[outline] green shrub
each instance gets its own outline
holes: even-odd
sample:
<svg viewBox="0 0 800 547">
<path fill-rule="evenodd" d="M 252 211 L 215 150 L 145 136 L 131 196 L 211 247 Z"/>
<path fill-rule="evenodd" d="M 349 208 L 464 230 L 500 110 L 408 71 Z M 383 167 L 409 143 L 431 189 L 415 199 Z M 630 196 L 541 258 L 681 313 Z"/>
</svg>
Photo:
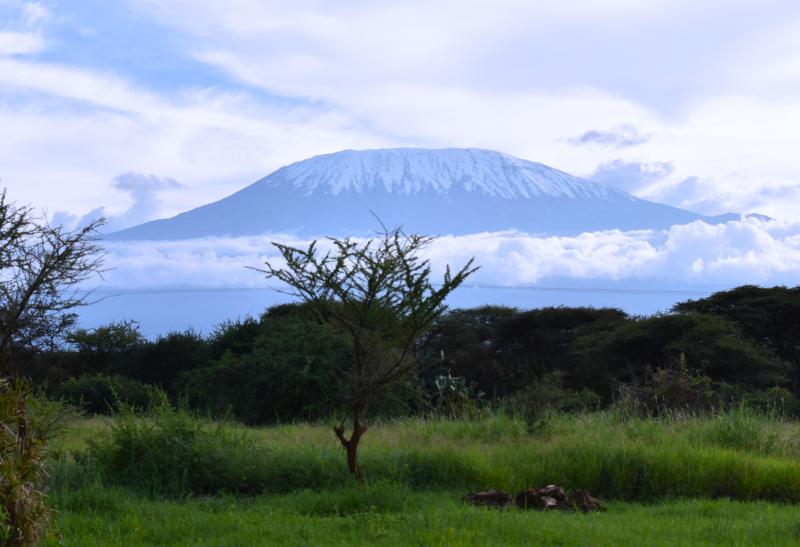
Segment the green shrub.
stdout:
<svg viewBox="0 0 800 547">
<path fill-rule="evenodd" d="M 624 421 L 608 413 L 553 415 L 544 430 L 531 437 L 524 420 L 487 412 L 471 420 L 411 419 L 375 426 L 370 443 L 364 445 L 362 464 L 367 485 L 386 481 L 418 490 L 443 489 L 462 492 L 497 487 L 512 491 L 556 482 L 568 488 L 584 488 L 603 498 L 648 502 L 665 497 L 727 497 L 744 500 L 800 501 L 800 449 L 788 439 L 797 433 L 797 426 L 745 410 L 704 418 L 679 414 L 654 418 L 634 417 Z M 75 466 L 87 469 L 83 474 L 56 468 L 62 490 L 73 489 L 82 476 L 90 486 L 100 477 L 105 484 L 122 486 L 152 494 L 170 496 L 205 495 L 221 493 L 270 494 L 348 487 L 353 484 L 336 443 L 327 428 L 299 425 L 259 430 L 198 420 L 185 411 L 165 407 L 146 415 L 125 414 L 116 418 L 117 423 L 107 437 L 100 437 Z M 316 512 L 358 512 L 372 503 L 335 508 L 333 499 L 320 501 Z M 401 503 L 401 493 L 396 499 L 386 501 L 387 510 Z"/>
<path fill-rule="evenodd" d="M 59 405 L 38 400 L 31 393 L 30 389 L 25 383 L 19 382 L 12 384 L 6 380 L 0 380 L 0 541 L 3 545 L 18 546 L 36 545 L 49 534 L 51 517 L 44 490 L 47 443 L 57 430 L 62 418 L 67 415 Z"/>
<path fill-rule="evenodd" d="M 764 454 L 770 454 L 776 451 L 780 441 L 780 434 L 778 421 L 772 416 L 745 406 L 740 406 L 729 411 L 704 420 L 701 427 L 692 432 L 690 438 L 707 444 L 729 448 L 739 449 Z"/>
<path fill-rule="evenodd" d="M 101 374 L 73 378 L 62 384 L 56 392 L 56 397 L 66 403 L 80 407 L 91 414 L 109 414 L 123 406 L 146 410 L 160 403 L 164 397 L 163 393 L 157 388 L 122 376 L 109 376 Z"/>
<path fill-rule="evenodd" d="M 112 483 L 117 483 L 150 493 L 169 495 L 206 494 L 224 491 L 243 492 L 257 492 L 260 486 L 249 481 L 248 471 L 258 459 L 258 447 L 240 430 L 235 430 L 220 424 L 211 424 L 195 419 L 185 410 L 173 408 L 165 403 L 145 415 L 138 415 L 129 410 L 117 414 L 109 438 L 95 443 L 91 446 L 88 461 L 97 466 L 102 477 Z"/>
<path fill-rule="evenodd" d="M 185 373 L 183 377 L 184 391 L 193 407 L 216 416 L 230 414 L 247 424 L 260 424 L 303 419 L 314 419 L 331 415 L 340 400 L 339 390 L 350 364 L 347 346 L 333 329 L 308 319 L 289 317 L 281 319 L 264 319 L 261 324 L 262 332 L 255 338 L 251 351 L 240 356 L 228 351 L 211 366 Z"/>
<path fill-rule="evenodd" d="M 539 430 L 544 426 L 550 414 L 557 412 L 585 412 L 598 409 L 602 402 L 601 397 L 591 390 L 585 388 L 579 391 L 564 388 L 564 372 L 557 371 L 543 374 L 538 380 L 532 382 L 516 392 L 513 396 L 506 398 L 502 405 L 503 410 L 511 414 L 523 418 L 527 423 L 530 431 Z"/>
</svg>

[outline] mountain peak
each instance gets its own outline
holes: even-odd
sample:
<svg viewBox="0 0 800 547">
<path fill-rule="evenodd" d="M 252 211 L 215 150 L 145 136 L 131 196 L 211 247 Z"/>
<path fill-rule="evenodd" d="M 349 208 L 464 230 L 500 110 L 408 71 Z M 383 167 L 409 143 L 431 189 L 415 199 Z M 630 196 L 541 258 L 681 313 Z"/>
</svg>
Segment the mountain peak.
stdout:
<svg viewBox="0 0 800 547">
<path fill-rule="evenodd" d="M 637 198 L 617 189 L 581 179 L 545 165 L 489 150 L 451 148 L 439 149 L 398 148 L 371 150 L 349 150 L 317 156 L 285 166 L 228 197 L 167 219 L 154 221 L 108 235 L 108 239 L 179 239 L 212 236 L 233 236 L 272 233 L 290 233 L 305 237 L 375 234 L 375 214 L 388 226 L 400 225 L 412 232 L 432 235 L 473 233 L 511 229 L 549 235 L 574 235 L 589 231 L 613 229 L 660 229 L 697 220 L 725 221 Z"/>
<path fill-rule="evenodd" d="M 628 195 L 615 189 L 581 179 L 545 165 L 525 160 L 491 150 L 455 148 L 435 149 L 409 148 L 349 150 L 316 156 L 284 167 L 258 182 L 265 186 L 278 188 L 291 186 L 307 195 L 319 193 L 337 195 L 343 192 L 362 193 L 375 190 L 406 195 L 422 192 L 448 193 L 452 191 L 476 192 L 490 196 L 509 199 L 532 198 L 543 196 L 575 198 L 620 198 Z"/>
</svg>

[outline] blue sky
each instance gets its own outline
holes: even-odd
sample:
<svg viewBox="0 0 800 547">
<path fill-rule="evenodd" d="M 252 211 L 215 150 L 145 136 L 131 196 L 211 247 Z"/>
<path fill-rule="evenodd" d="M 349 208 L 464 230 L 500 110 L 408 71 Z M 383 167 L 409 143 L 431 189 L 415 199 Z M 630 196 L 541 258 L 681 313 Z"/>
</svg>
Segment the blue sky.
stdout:
<svg viewBox="0 0 800 547">
<path fill-rule="evenodd" d="M 0 0 L 0 182 L 15 200 L 32 203 L 60 222 L 75 222 L 84 215 L 105 214 L 114 229 L 173 214 L 226 196 L 289 162 L 343 149 L 399 146 L 474 147 L 498 150 L 618 187 L 639 196 L 705 213 L 761 212 L 780 220 L 771 223 L 753 219 L 716 226 L 697 223 L 657 233 L 611 231 L 564 239 L 502 233 L 439 239 L 430 256 L 438 266 L 476 256 L 482 265 L 479 283 L 529 285 L 555 279 L 614 286 L 724 287 L 742 283 L 796 283 L 800 273 L 800 3 L 790 1 L 642 0 L 343 1 L 201 0 Z M 244 267 L 258 265 L 269 250 L 269 237 L 110 246 L 105 286 L 264 287 L 264 279 Z M 119 319 L 120 307 L 111 302 L 102 320 Z M 185 327 L 183 310 L 172 327 Z"/>
<path fill-rule="evenodd" d="M 742 2 L 665 0 L 434 2 L 313 2 L 169 0 L 0 0 L 0 176 L 15 198 L 58 212 L 81 215 L 100 207 L 130 223 L 177 212 L 224 196 L 286 163 L 337 149 L 391 146 L 472 146 L 496 149 L 620 186 L 638 195 L 707 213 L 760 211 L 785 220 L 800 220 L 800 165 L 795 158 L 800 135 L 800 3 L 785 1 Z M 129 211 L 141 196 L 114 181 L 138 176 L 148 189 L 146 206 Z M 159 187 L 152 180 L 172 181 Z"/>
</svg>

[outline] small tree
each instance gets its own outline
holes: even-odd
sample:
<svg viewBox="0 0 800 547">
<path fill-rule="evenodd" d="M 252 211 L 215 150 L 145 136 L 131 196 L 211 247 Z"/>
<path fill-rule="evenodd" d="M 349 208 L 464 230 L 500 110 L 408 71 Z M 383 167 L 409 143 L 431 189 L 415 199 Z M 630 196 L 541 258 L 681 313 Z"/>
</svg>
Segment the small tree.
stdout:
<svg viewBox="0 0 800 547">
<path fill-rule="evenodd" d="M 76 320 L 75 308 L 86 304 L 86 293 L 78 290 L 76 286 L 101 270 L 102 261 L 101 250 L 97 237 L 97 230 L 102 224 L 102 218 L 74 231 L 67 231 L 58 226 L 50 226 L 45 219 L 36 218 L 31 208 L 9 202 L 4 189 L 0 194 L 0 373 L 9 376 L 16 376 L 18 372 L 15 358 L 22 352 L 32 349 L 53 347 Z"/>
<path fill-rule="evenodd" d="M 344 402 L 347 413 L 334 432 L 346 451 L 349 471 L 358 479 L 362 478 L 358 460 L 358 445 L 368 426 L 365 420 L 369 405 L 389 388 L 408 377 L 415 369 L 414 345 L 419 337 L 446 308 L 443 300 L 477 269 L 471 260 L 454 274 L 448 266 L 441 285 L 435 287 L 430 281 L 431 268 L 428 260 L 422 260 L 418 255 L 433 239 L 416 234 L 404 235 L 399 227 L 389 231 L 384 227 L 377 238 L 363 242 L 348 238 L 342 239 L 328 238 L 334 249 L 323 254 L 319 252 L 315 240 L 305 250 L 274 242 L 286 264 L 280 265 L 267 260 L 266 268 L 257 270 L 289 286 L 288 293 L 310 304 L 324 321 L 340 329 L 349 340 L 352 352 L 352 369 L 347 378 L 343 378 Z M 346 421 L 352 417 L 352 430 L 348 439 L 346 433 Z"/>
<path fill-rule="evenodd" d="M 6 545 L 32 545 L 38 543 L 48 528 L 49 516 L 40 487 L 42 477 L 41 468 L 47 434 L 28 417 L 28 393 L 22 382 L 17 380 L 21 367 L 19 356 L 35 349 L 53 347 L 76 320 L 75 308 L 86 303 L 84 293 L 78 292 L 77 285 L 99 271 L 102 259 L 96 233 L 102 221 L 97 221 L 73 232 L 50 226 L 45 219 L 36 217 L 31 208 L 9 202 L 4 189 L 0 194 L 0 432 L 0 540 Z M 16 381 L 10 382 L 5 377 L 10 377 Z"/>
</svg>

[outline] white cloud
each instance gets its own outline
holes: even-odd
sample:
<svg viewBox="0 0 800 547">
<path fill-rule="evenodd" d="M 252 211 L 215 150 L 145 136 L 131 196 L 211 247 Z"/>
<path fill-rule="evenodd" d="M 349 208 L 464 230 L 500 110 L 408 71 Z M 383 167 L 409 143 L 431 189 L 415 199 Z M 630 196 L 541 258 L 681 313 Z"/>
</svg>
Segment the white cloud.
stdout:
<svg viewBox="0 0 800 547">
<path fill-rule="evenodd" d="M 610 159 L 607 148 L 571 146 L 574 137 L 626 126 L 647 137 L 624 140 L 631 145 L 614 153 L 624 162 L 654 165 L 666 162 L 675 165 L 673 175 L 642 185 L 622 184 L 642 196 L 715 214 L 729 211 L 760 212 L 789 220 L 800 220 L 800 210 L 770 195 L 770 187 L 800 186 L 800 167 L 794 160 L 796 143 L 800 141 L 800 79 L 795 78 L 800 61 L 797 30 L 800 12 L 785 2 L 770 0 L 760 6 L 722 2 L 526 2 L 356 3 L 299 2 L 288 9 L 285 3 L 238 0 L 228 3 L 168 0 L 133 2 L 166 25 L 191 35 L 196 58 L 221 68 L 246 83 L 277 93 L 321 100 L 353 119 L 364 120 L 379 131 L 424 145 L 489 147 L 552 165 L 574 174 L 589 175 Z M 690 176 L 702 180 L 702 195 L 681 195 L 679 183 Z"/>
<path fill-rule="evenodd" d="M 286 163 L 337 149 L 401 145 L 472 146 L 497 149 L 588 177 L 609 160 L 648 166 L 672 165 L 669 175 L 619 183 L 642 196 L 709 213 L 758 211 L 782 219 L 800 221 L 800 167 L 794 159 L 800 136 L 800 82 L 794 75 L 800 54 L 797 38 L 798 7 L 774 0 L 755 3 L 611 0 L 460 2 L 348 2 L 232 0 L 128 0 L 138 11 L 130 23 L 142 16 L 154 21 L 192 56 L 229 74 L 243 84 L 239 91 L 186 87 L 168 90 L 136 80 L 121 63 L 114 73 L 92 69 L 90 57 L 81 66 L 6 56 L 10 53 L 34 53 L 51 44 L 50 21 L 59 19 L 41 3 L 0 0 L 0 7 L 13 4 L 18 14 L 12 27 L 0 31 L 0 176 L 14 198 L 79 215 L 102 205 L 111 214 L 121 214 L 130 203 L 107 183 L 122 172 L 145 172 L 182 181 L 192 191 L 164 196 L 164 214 L 172 214 L 225 196 Z M 574 145 L 575 136 L 608 133 L 626 127 L 619 148 Z M 270 101 L 249 85 L 290 100 Z"/>
<path fill-rule="evenodd" d="M 129 195 L 131 203 L 127 210 L 117 214 L 108 211 L 103 207 L 99 207 L 80 217 L 72 214 L 67 211 L 58 211 L 51 217 L 51 224 L 60 225 L 68 229 L 84 226 L 102 217 L 106 220 L 101 230 L 106 234 L 159 218 L 164 214 L 164 205 L 160 196 L 164 192 L 186 188 L 173 179 L 135 173 L 125 173 L 114 178 L 111 183 L 111 187 Z"/>
<path fill-rule="evenodd" d="M 44 49 L 44 41 L 41 35 L 37 33 L 25 32 L 0 31 L 0 56 L 6 55 L 25 54 L 29 54 L 38 52 Z"/>
<path fill-rule="evenodd" d="M 107 182 L 122 172 L 146 172 L 187 182 L 193 191 L 166 202 L 165 213 L 171 214 L 226 196 L 287 162 L 302 159 L 307 155 L 381 143 L 358 125 L 334 112 L 317 112 L 305 107 L 286 109 L 261 104 L 247 94 L 197 91 L 167 98 L 115 76 L 94 71 L 0 57 L 0 94 L 5 90 L 24 99 L 0 103 L 0 176 L 15 200 L 30 201 L 48 209 L 81 212 L 103 205 L 116 214 L 128 207 L 124 197 L 110 189 Z"/>
<path fill-rule="evenodd" d="M 574 237 L 539 237 L 517 232 L 499 232 L 437 238 L 425 254 L 435 266 L 435 275 L 441 275 L 446 263 L 458 267 L 474 256 L 481 269 L 469 282 L 479 284 L 513 286 L 534 284 L 550 278 L 571 278 L 597 281 L 644 280 L 712 283 L 716 284 L 777 283 L 796 284 L 800 274 L 800 224 L 748 219 L 714 226 L 699 222 L 674 227 L 664 232 L 638 231 L 628 232 L 612 231 L 587 233 Z M 245 268 L 261 266 L 267 257 L 278 257 L 271 241 L 281 241 L 295 246 L 309 244 L 279 234 L 238 238 L 215 238 L 168 242 L 108 242 L 108 265 L 114 269 L 106 275 L 106 285 L 116 287 L 263 287 L 267 284 L 262 275 Z"/>
</svg>

